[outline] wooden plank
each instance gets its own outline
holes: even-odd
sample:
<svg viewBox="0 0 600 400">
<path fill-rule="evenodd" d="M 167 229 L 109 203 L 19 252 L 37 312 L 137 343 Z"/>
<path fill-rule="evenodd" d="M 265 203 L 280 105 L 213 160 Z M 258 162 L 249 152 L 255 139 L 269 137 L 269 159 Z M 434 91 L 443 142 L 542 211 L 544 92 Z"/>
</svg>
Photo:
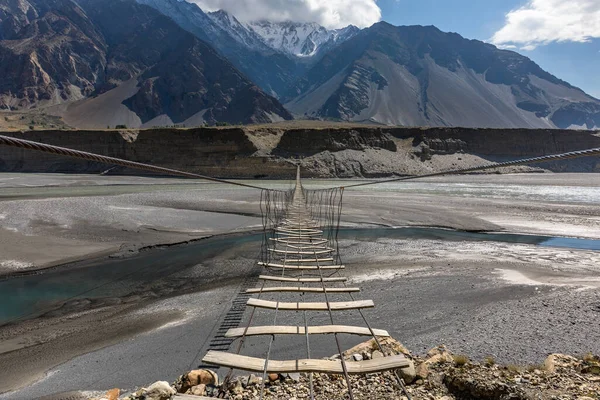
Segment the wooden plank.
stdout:
<svg viewBox="0 0 600 400">
<path fill-rule="evenodd" d="M 298 263 L 317 262 L 331 262 L 335 260 L 331 257 L 327 257 L 327 258 L 301 259 L 293 259 L 287 258 L 286 260 L 286 264 L 289 263 L 295 264 Z"/>
<path fill-rule="evenodd" d="M 294 233 L 294 234 L 299 232 L 300 234 L 315 233 L 323 233 L 323 231 L 319 229 L 305 228 L 285 228 L 279 227 L 275 230 L 282 232 Z"/>
<path fill-rule="evenodd" d="M 315 255 L 326 254 L 330 253 L 334 251 L 333 249 L 327 250 L 304 251 L 298 250 L 285 250 L 269 248 L 269 251 L 282 254 L 303 255 Z"/>
<path fill-rule="evenodd" d="M 236 337 L 249 336 L 272 335 L 278 334 L 285 335 L 304 335 L 306 331 L 304 326 L 274 326 L 256 326 L 245 328 L 234 328 L 230 329 L 226 332 L 225 337 L 232 338 Z M 387 331 L 379 329 L 373 329 L 373 333 L 369 328 L 363 327 L 336 325 L 326 325 L 322 326 L 308 326 L 308 334 L 332 334 L 336 333 L 345 334 L 350 334 L 362 336 L 370 336 L 373 334 L 380 337 L 386 337 L 390 336 Z"/>
<path fill-rule="evenodd" d="M 314 221 L 295 221 L 287 220 L 282 223 L 282 226 L 286 228 L 299 227 L 315 230 L 319 229 L 322 227 L 321 226 L 314 223 Z"/>
<path fill-rule="evenodd" d="M 329 241 L 326 239 L 317 239 L 309 241 L 304 241 L 290 240 L 283 238 L 269 238 L 269 240 L 277 242 L 293 244 L 302 245 L 323 244 L 327 243 Z"/>
<path fill-rule="evenodd" d="M 343 293 L 360 292 L 360 288 L 354 287 L 339 287 L 333 288 L 311 287 L 296 287 L 290 286 L 288 287 L 273 287 L 255 288 L 247 289 L 245 293 L 250 293 L 254 294 L 258 293 L 279 292 L 293 292 L 316 293 Z"/>
<path fill-rule="evenodd" d="M 344 372 L 341 360 L 299 359 L 282 361 L 276 360 L 269 360 L 267 366 L 267 373 L 292 373 L 313 372 L 337 374 L 341 374 Z M 205 356 L 201 362 L 205 363 L 254 372 L 262 372 L 265 367 L 266 360 L 258 358 L 223 352 L 213 351 L 209 351 Z M 381 372 L 393 369 L 399 369 L 409 367 L 409 361 L 402 355 L 396 355 L 394 356 L 382 357 L 371 360 L 355 361 L 345 361 L 348 374 L 360 374 Z"/>
<path fill-rule="evenodd" d="M 299 246 L 295 245 L 293 247 L 299 250 L 309 250 L 313 249 L 320 250 L 325 250 L 336 251 L 336 249 L 327 246 L 315 245 L 303 246 Z M 292 247 L 292 245 L 286 244 L 281 244 L 281 246 L 290 247 Z"/>
<path fill-rule="evenodd" d="M 370 308 L 374 308 L 374 302 L 371 300 L 351 301 L 343 302 L 330 302 L 329 305 L 325 302 L 277 302 L 251 298 L 247 302 L 248 307 L 249 306 L 269 309 L 290 310 L 301 310 L 322 311 L 326 311 L 330 309 L 334 311 L 355 309 Z"/>
<path fill-rule="evenodd" d="M 328 265 L 324 266 L 308 265 L 287 265 L 272 263 L 268 263 L 260 262 L 257 264 L 269 268 L 287 269 L 294 270 L 334 270 L 345 269 L 345 265 Z"/>
<path fill-rule="evenodd" d="M 291 228 L 286 228 L 279 227 L 275 228 L 276 232 L 285 234 L 294 235 L 304 235 L 309 236 L 322 235 L 324 231 L 318 230 L 298 230 Z"/>
<path fill-rule="evenodd" d="M 305 229 L 313 231 L 317 230 L 321 230 L 321 226 L 315 225 L 310 225 L 305 223 L 289 222 L 288 223 L 284 223 L 278 227 L 288 230 L 289 229 Z"/>
<path fill-rule="evenodd" d="M 203 396 L 199 396 L 184 394 L 180 394 L 178 393 L 174 395 L 175 399 L 184 400 L 213 400 L 216 398 Z"/>
<path fill-rule="evenodd" d="M 319 240 L 323 239 L 323 234 L 319 233 L 311 234 L 304 234 L 300 235 L 283 232 L 275 232 L 276 235 L 279 235 L 279 238 L 285 239 L 302 240 Z"/>
<path fill-rule="evenodd" d="M 319 229 L 303 229 L 287 228 L 279 226 L 275 228 L 275 232 L 284 233 L 290 235 L 308 235 L 306 236 L 322 235 L 323 231 Z"/>
<path fill-rule="evenodd" d="M 271 281 L 290 282 L 316 283 L 319 282 L 342 282 L 347 281 L 347 277 L 336 277 L 314 278 L 300 278 L 280 277 L 276 276 L 260 275 L 258 279 Z"/>
<path fill-rule="evenodd" d="M 297 249 L 298 250 L 312 250 L 310 249 L 319 250 L 328 250 L 335 251 L 335 249 L 327 246 L 317 245 L 300 246 L 287 243 L 280 243 L 281 247 Z"/>
</svg>

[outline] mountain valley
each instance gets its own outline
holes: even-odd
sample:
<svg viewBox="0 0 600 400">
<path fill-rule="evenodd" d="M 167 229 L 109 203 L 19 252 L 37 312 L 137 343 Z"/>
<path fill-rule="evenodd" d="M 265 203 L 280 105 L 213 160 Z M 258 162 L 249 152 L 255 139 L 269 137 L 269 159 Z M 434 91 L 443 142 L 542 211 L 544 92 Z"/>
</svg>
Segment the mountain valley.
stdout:
<svg viewBox="0 0 600 400">
<path fill-rule="evenodd" d="M 0 111 L 29 111 L 61 117 L 66 124 L 76 128 L 193 126 L 223 124 L 267 123 L 295 118 L 406 126 L 449 126 L 495 128 L 533 128 L 598 129 L 600 125 L 600 101 L 542 69 L 527 57 L 477 40 L 470 40 L 454 33 L 445 33 L 432 26 L 394 26 L 382 21 L 362 30 L 351 25 L 340 29 L 328 29 L 316 23 L 285 21 L 244 21 L 223 10 L 205 12 L 195 4 L 180 0 L 6 0 L 0 3 Z"/>
</svg>

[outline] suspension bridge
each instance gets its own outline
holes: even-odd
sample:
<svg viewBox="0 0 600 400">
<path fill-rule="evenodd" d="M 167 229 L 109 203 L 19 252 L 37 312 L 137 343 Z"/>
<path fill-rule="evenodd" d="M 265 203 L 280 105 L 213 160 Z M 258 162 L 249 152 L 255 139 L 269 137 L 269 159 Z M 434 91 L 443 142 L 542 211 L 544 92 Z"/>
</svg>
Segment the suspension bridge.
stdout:
<svg viewBox="0 0 600 400">
<path fill-rule="evenodd" d="M 224 332 L 223 337 L 235 344 L 235 351 L 209 350 L 202 359 L 203 364 L 229 368 L 222 387 L 226 389 L 236 369 L 262 374 L 260 398 L 265 398 L 265 384 L 270 373 L 306 373 L 309 377 L 310 398 L 314 399 L 313 373 L 342 375 L 346 383 L 347 398 L 354 399 L 351 375 L 392 371 L 400 389 L 410 399 L 398 371 L 409 366 L 409 360 L 402 354 L 386 354 L 379 339 L 390 335 L 381 327 L 372 327 L 364 311 L 376 306 L 372 300 L 358 298 L 361 288 L 349 286 L 338 244 L 338 235 L 342 211 L 344 189 L 353 187 L 428 177 L 488 170 L 506 166 L 526 165 L 549 161 L 600 155 L 600 148 L 487 165 L 473 168 L 446 171 L 419 176 L 404 177 L 317 190 L 308 190 L 302 184 L 299 166 L 294 190 L 275 190 L 251 184 L 231 181 L 145 164 L 28 141 L 0 135 L 0 145 L 22 148 L 129 167 L 161 174 L 174 175 L 245 187 L 260 190 L 260 203 L 263 226 L 263 239 L 258 264 L 264 271 L 258 278 L 258 286 L 245 289 L 245 322 L 242 327 L 232 327 Z M 368 360 L 345 360 L 340 335 L 366 336 L 372 338 L 384 357 Z M 306 357 L 279 360 L 273 345 L 281 335 L 299 337 L 303 344 L 296 349 Z M 311 341 L 315 335 L 331 336 L 332 353 L 340 354 L 337 359 L 321 359 L 313 357 Z M 245 355 L 246 343 L 253 338 L 263 338 L 265 356 L 261 358 Z M 358 326 L 344 324 L 337 315 L 354 312 L 362 323 Z M 270 325 L 258 325 L 254 323 L 257 312 L 270 312 Z M 318 325 L 309 324 L 312 319 L 326 322 Z M 322 316 L 309 319 L 309 313 Z"/>
</svg>

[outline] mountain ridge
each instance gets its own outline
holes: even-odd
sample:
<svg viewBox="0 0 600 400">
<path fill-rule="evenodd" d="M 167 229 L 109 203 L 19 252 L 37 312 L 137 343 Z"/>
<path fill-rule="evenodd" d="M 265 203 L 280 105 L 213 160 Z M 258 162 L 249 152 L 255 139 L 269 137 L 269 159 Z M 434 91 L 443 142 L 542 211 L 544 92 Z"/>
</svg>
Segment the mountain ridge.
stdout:
<svg viewBox="0 0 600 400">
<path fill-rule="evenodd" d="M 206 13 L 197 5 L 180 0 L 11 0 L 0 5 L 0 109 L 11 110 L 41 109 L 62 117 L 69 125 L 88 128 L 117 125 L 137 127 L 213 124 L 218 122 L 243 123 L 278 121 L 292 118 L 330 120 L 409 126 L 449 126 L 507 128 L 596 128 L 600 126 L 600 101 L 546 71 L 527 57 L 477 40 L 467 39 L 456 33 L 446 33 L 433 26 L 394 26 L 383 21 L 361 30 L 353 26 L 331 31 L 315 23 L 253 21 L 243 22 L 223 10 Z"/>
<path fill-rule="evenodd" d="M 191 119 L 194 124 L 223 122 L 238 123 L 268 122 L 290 119 L 290 115 L 277 100 L 264 93 L 207 44 L 179 27 L 174 21 L 151 8 L 131 0 L 111 0 L 105 1 L 93 0 L 15 0 L 12 7 L 4 7 L 0 23 L 5 39 L 0 42 L 0 109 L 25 109 L 42 108 L 62 116 L 70 124 L 83 127 L 102 127 L 121 124 L 136 127 L 162 122 L 158 125 L 186 122 Z"/>
<path fill-rule="evenodd" d="M 466 39 L 457 34 L 443 32 L 432 26 L 404 26 L 396 27 L 385 22 L 380 22 L 362 31 L 327 54 L 288 90 L 284 98 L 287 108 L 296 114 L 314 118 L 329 118 L 350 121 L 366 120 L 390 125 L 433 126 L 564 128 L 584 126 L 591 129 L 600 125 L 600 102 L 582 91 L 546 72 L 527 57 L 480 41 Z"/>
<path fill-rule="evenodd" d="M 342 43 L 358 33 L 359 29 L 352 25 L 339 29 L 329 30 L 316 23 L 300 23 L 291 21 L 277 22 L 273 22 L 264 20 L 249 22 L 245 24 L 248 28 L 263 38 L 266 44 L 273 49 L 298 58 L 304 58 L 308 59 L 317 57 L 333 47 L 337 44 Z"/>
</svg>

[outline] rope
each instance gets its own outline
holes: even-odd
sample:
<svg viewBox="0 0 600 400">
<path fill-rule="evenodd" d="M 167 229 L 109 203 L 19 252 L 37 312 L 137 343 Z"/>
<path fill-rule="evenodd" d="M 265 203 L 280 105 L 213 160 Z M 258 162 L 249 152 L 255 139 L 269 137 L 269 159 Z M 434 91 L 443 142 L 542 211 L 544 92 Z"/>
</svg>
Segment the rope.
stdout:
<svg viewBox="0 0 600 400">
<path fill-rule="evenodd" d="M 234 185 L 249 188 L 261 190 L 274 190 L 249 184 L 231 181 L 178 170 L 142 163 L 111 157 L 96 154 L 57 146 L 0 135 L 0 145 L 4 145 L 14 147 L 54 154 L 108 164 L 122 166 L 130 168 L 164 174 L 204 180 L 224 184 Z"/>
<path fill-rule="evenodd" d="M 414 176 L 396 178 L 392 179 L 349 185 L 344 188 L 352 188 L 401 181 L 441 176 L 468 173 L 506 167 L 516 166 L 540 163 L 550 161 L 554 161 L 593 156 L 600 156 L 600 148 L 594 148 L 590 149 L 544 156 L 530 158 L 512 161 L 497 163 L 475 167 L 451 170 Z"/>
<path fill-rule="evenodd" d="M 334 336 L 340 359 L 341 363 L 343 372 L 348 388 L 349 399 L 354 400 L 351 383 L 346 364 L 339 340 L 338 334 L 334 332 Z M 331 306 L 324 281 L 323 279 L 323 275 L 316 251 L 314 251 L 314 254 L 318 271 L 321 279 L 321 283 L 323 290 L 326 302 L 331 325 L 334 325 L 334 321 Z"/>
</svg>

